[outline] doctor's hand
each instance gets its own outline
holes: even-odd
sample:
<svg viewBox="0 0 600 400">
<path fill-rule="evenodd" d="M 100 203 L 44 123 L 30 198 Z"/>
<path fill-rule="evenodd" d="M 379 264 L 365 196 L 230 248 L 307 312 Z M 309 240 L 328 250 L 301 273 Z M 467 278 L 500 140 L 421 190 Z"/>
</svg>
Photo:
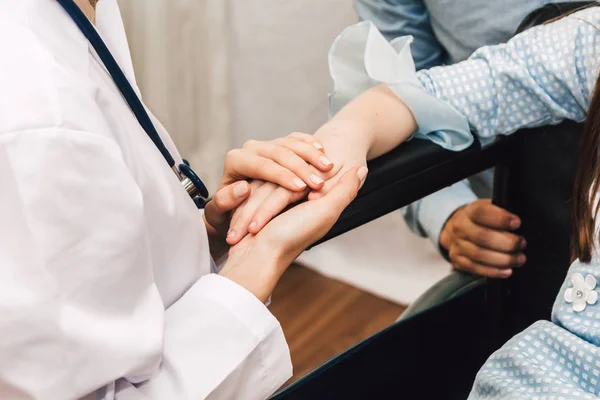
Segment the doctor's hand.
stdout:
<svg viewBox="0 0 600 400">
<path fill-rule="evenodd" d="M 512 273 L 513 268 L 522 266 L 526 261 L 526 256 L 522 253 L 526 246 L 526 242 L 524 238 L 517 235 L 513 232 L 520 227 L 520 219 L 515 215 L 503 209 L 492 204 L 491 199 L 480 199 L 458 209 L 447 221 L 440 235 L 440 245 L 447 250 L 453 267 L 459 270 L 482 276 L 494 278 L 508 278 Z"/>
<path fill-rule="evenodd" d="M 278 186 L 284 187 L 292 193 L 298 193 L 303 197 L 308 190 L 319 190 L 324 184 L 324 179 L 319 175 L 332 169 L 333 163 L 325 156 L 323 146 L 311 135 L 295 133 L 287 137 L 266 142 L 254 141 L 249 141 L 244 144 L 243 148 L 230 151 L 226 158 L 223 175 L 220 187 L 214 197 L 206 206 L 204 216 L 205 223 L 209 236 L 211 252 L 214 258 L 218 258 L 226 251 L 228 246 L 225 239 L 229 230 L 229 222 L 232 211 L 246 200 L 252 189 L 245 180 L 252 179 L 273 182 Z"/>
<path fill-rule="evenodd" d="M 286 137 L 270 141 L 259 141 L 251 140 L 246 142 L 241 149 L 231 150 L 226 156 L 223 175 L 220 188 L 240 180 L 255 179 L 271 182 L 294 192 L 301 192 L 306 189 L 313 190 L 319 190 L 325 185 L 321 174 L 329 171 L 333 168 L 333 164 L 324 153 L 324 146 L 315 138 L 311 135 L 298 133 L 292 133 Z"/>
<path fill-rule="evenodd" d="M 341 177 L 351 168 L 358 165 L 366 166 L 366 162 L 368 150 L 368 135 L 357 126 L 341 121 L 324 125 L 313 137 L 327 149 L 327 156 L 333 163 L 333 168 L 320 174 L 326 180 L 321 189 L 314 189 L 304 192 L 293 191 L 275 184 L 261 181 L 252 181 L 252 194 L 234 213 L 231 220 L 230 234 L 227 239 L 229 245 L 236 245 L 247 233 L 256 234 L 273 218 L 289 206 L 305 198 L 308 192 L 308 200 L 315 200 L 321 197 L 335 186 Z"/>
<path fill-rule="evenodd" d="M 338 219 L 341 213 L 355 197 L 367 173 L 367 168 L 358 166 L 349 170 L 329 192 L 317 200 L 300 204 L 281 214 L 268 223 L 257 235 L 248 235 L 230 249 L 228 259 L 220 274 L 239 284 L 247 289 L 263 302 L 267 301 L 281 276 L 292 262 L 311 244 L 326 234 Z"/>
</svg>

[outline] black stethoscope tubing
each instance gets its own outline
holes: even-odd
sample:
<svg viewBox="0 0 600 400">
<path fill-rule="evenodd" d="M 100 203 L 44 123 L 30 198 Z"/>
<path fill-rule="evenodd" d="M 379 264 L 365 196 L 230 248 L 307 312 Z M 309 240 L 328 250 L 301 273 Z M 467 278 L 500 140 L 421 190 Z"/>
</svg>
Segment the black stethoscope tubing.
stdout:
<svg viewBox="0 0 600 400">
<path fill-rule="evenodd" d="M 141 126 L 162 155 L 169 166 L 177 175 L 192 198 L 199 208 L 203 207 L 209 195 L 207 188 L 186 162 L 176 167 L 175 161 L 161 139 L 145 108 L 108 48 L 93 25 L 76 4 L 71 0 L 57 0 L 90 43 L 103 63 L 126 102 Z"/>
</svg>

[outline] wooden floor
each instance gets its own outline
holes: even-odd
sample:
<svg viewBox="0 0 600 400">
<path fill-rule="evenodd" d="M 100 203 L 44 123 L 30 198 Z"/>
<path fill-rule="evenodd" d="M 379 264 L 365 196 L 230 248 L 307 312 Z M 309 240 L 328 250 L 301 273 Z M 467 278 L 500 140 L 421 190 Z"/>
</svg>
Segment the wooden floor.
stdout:
<svg viewBox="0 0 600 400">
<path fill-rule="evenodd" d="M 285 274 L 273 295 L 270 309 L 280 321 L 289 344 L 294 368 L 294 380 L 302 376 L 315 367 L 337 354 L 392 323 L 404 311 L 402 307 L 335 280 L 326 277 L 298 265 L 293 265 Z"/>
</svg>

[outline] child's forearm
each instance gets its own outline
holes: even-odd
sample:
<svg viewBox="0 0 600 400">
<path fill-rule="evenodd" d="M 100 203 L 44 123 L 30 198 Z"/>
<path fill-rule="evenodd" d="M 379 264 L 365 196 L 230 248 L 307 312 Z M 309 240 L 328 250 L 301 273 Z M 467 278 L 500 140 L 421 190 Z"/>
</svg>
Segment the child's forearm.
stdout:
<svg viewBox="0 0 600 400">
<path fill-rule="evenodd" d="M 317 137 L 324 135 L 342 135 L 356 141 L 357 145 L 365 147 L 368 159 L 375 158 L 393 149 L 413 134 L 417 130 L 417 125 L 413 115 L 406 105 L 386 86 L 378 86 L 362 94 L 349 103 L 325 125 L 316 133 Z"/>
</svg>

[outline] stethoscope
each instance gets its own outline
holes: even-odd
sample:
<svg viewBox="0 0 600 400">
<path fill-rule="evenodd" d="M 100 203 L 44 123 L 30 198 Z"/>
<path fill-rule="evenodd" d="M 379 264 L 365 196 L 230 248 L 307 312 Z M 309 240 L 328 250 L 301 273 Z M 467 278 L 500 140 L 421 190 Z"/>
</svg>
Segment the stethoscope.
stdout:
<svg viewBox="0 0 600 400">
<path fill-rule="evenodd" d="M 209 196 L 207 188 L 185 160 L 177 167 L 175 161 L 161 139 L 145 108 L 108 48 L 92 24 L 77 5 L 71 0 L 57 0 L 91 44 L 107 70 L 141 126 L 160 152 L 198 208 L 203 208 Z"/>
</svg>

